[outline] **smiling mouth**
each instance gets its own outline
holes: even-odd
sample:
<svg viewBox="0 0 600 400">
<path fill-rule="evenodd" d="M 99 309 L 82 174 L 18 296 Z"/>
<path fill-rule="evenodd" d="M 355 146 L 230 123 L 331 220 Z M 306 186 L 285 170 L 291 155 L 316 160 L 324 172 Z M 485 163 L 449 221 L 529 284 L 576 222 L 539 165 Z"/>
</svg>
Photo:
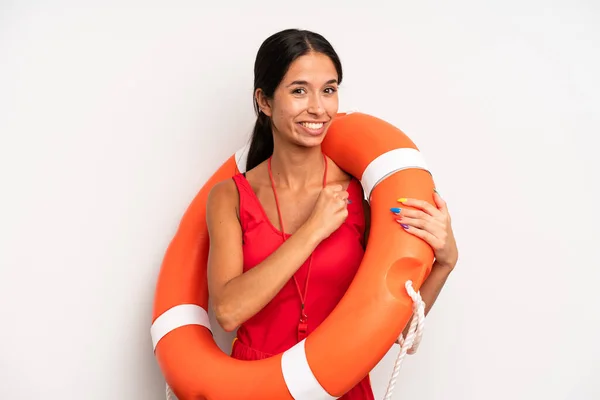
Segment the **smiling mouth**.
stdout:
<svg viewBox="0 0 600 400">
<path fill-rule="evenodd" d="M 317 130 L 321 129 L 324 125 L 324 123 L 322 122 L 314 123 L 316 122 L 300 122 L 299 124 L 309 129 L 313 130 Z"/>
</svg>

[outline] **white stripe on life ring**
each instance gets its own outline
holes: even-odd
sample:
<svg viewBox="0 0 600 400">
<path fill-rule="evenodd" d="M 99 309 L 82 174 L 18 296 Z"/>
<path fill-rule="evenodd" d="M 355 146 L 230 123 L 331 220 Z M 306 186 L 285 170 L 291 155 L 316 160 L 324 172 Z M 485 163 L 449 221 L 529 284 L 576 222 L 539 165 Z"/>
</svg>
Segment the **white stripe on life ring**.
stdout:
<svg viewBox="0 0 600 400">
<path fill-rule="evenodd" d="M 376 185 L 395 172 L 406 169 L 414 168 L 429 171 L 421 152 L 415 149 L 409 148 L 402 148 L 389 151 L 379 156 L 368 165 L 363 174 L 361 181 L 366 199 L 370 200 L 371 193 Z"/>
<path fill-rule="evenodd" d="M 306 357 L 305 344 L 305 339 L 283 353 L 281 364 L 283 374 L 285 382 L 290 393 L 295 400 L 330 400 L 339 398 L 330 395 L 318 382 L 311 370 Z"/>
<path fill-rule="evenodd" d="M 188 325 L 201 325 L 211 330 L 208 313 L 200 306 L 193 304 L 184 304 L 175 306 L 160 315 L 151 326 L 151 335 L 153 343 L 153 349 L 156 350 L 156 346 L 162 338 L 170 332 L 180 327 Z"/>
</svg>

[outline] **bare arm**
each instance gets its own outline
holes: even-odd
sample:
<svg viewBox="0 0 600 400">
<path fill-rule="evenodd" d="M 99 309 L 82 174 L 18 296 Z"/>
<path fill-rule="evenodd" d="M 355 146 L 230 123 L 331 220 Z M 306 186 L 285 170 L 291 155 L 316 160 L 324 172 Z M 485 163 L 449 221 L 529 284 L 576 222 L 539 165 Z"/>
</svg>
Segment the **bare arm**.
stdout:
<svg viewBox="0 0 600 400">
<path fill-rule="evenodd" d="M 242 230 L 237 216 L 238 196 L 234 182 L 229 180 L 219 184 L 211 191 L 207 203 L 207 222 L 210 239 L 210 249 L 208 261 L 208 279 L 209 289 L 217 321 L 227 331 L 233 331 L 241 324 L 253 316 L 266 306 L 292 277 L 314 250 L 320 241 L 317 231 L 308 223 L 303 226 L 274 252 L 262 262 L 245 273 L 243 271 Z"/>
</svg>

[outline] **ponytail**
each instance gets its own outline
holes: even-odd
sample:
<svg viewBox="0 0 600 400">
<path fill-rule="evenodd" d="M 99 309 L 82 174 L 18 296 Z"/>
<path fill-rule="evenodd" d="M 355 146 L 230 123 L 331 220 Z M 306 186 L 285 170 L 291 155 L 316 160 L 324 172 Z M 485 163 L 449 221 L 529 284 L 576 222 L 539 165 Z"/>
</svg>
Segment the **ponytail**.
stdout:
<svg viewBox="0 0 600 400">
<path fill-rule="evenodd" d="M 246 167 L 246 172 L 254 168 L 264 161 L 268 159 L 273 153 L 274 144 L 270 118 L 265 114 L 263 112 L 259 111 L 257 119 L 252 134 L 250 146 L 248 153 Z"/>
</svg>

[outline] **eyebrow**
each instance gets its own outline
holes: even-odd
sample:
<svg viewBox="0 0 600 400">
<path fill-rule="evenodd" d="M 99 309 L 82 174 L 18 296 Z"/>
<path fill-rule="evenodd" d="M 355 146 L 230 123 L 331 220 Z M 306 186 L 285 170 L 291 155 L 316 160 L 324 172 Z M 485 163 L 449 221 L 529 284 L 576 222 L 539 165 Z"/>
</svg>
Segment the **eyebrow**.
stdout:
<svg viewBox="0 0 600 400">
<path fill-rule="evenodd" d="M 288 87 L 295 85 L 308 85 L 308 82 L 303 80 L 296 80 L 289 84 Z M 328 81 L 327 80 L 326 85 L 337 83 L 338 83 L 337 79 L 332 79 Z"/>
</svg>

